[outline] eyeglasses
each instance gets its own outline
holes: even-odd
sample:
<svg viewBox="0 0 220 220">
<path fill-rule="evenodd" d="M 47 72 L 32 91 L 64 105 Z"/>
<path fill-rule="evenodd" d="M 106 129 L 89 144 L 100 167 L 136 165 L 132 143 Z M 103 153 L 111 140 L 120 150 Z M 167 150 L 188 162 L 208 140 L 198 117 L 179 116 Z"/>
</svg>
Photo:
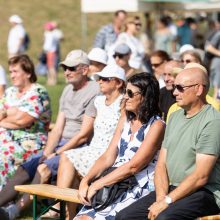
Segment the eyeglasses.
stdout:
<svg viewBox="0 0 220 220">
<path fill-rule="evenodd" d="M 69 71 L 74 72 L 78 70 L 78 66 L 69 67 L 64 65 L 62 66 L 64 71 L 69 70 Z"/>
<path fill-rule="evenodd" d="M 98 76 L 97 78 L 97 82 L 98 81 L 102 80 L 104 82 L 108 82 L 114 79 L 114 77 L 106 77 Z"/>
<path fill-rule="evenodd" d="M 179 92 L 183 92 L 187 89 L 185 88 L 189 88 L 200 84 L 196 84 L 188 85 L 185 86 L 178 84 L 174 85 L 173 84 L 174 91 L 176 88 Z M 203 86 L 205 86 L 204 84 Z"/>
<path fill-rule="evenodd" d="M 119 59 L 123 59 L 124 57 L 128 55 L 129 54 L 125 54 L 115 53 L 113 56 L 113 57 L 115 60 L 117 56 Z"/>
<path fill-rule="evenodd" d="M 127 89 L 125 94 L 130 98 L 132 98 L 137 95 L 142 93 L 140 92 L 135 92 L 131 91 L 133 90 Z"/>
<path fill-rule="evenodd" d="M 160 66 L 163 62 L 163 61 L 159 63 L 151 63 L 151 66 L 156 68 Z"/>
</svg>

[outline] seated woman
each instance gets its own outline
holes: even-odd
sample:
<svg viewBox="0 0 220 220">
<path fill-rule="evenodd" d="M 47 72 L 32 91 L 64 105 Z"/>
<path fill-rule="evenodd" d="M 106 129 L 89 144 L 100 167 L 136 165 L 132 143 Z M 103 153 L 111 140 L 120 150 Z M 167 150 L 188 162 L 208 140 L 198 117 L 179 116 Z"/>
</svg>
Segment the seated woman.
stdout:
<svg viewBox="0 0 220 220">
<path fill-rule="evenodd" d="M 103 155 L 98 159 L 85 177 L 81 181 L 79 189 L 79 195 L 81 200 L 85 205 L 74 219 L 113 219 L 117 212 L 126 207 L 140 198 L 147 194 L 154 189 L 154 185 L 153 181 L 154 171 L 157 159 L 157 153 L 160 148 L 164 133 L 165 127 L 164 123 L 160 118 L 161 113 L 158 106 L 159 98 L 159 84 L 155 77 L 147 73 L 141 73 L 135 75 L 128 79 L 128 83 L 126 89 L 125 100 L 126 120 L 121 118 L 109 146 Z M 115 201 L 102 211 L 96 211 L 90 206 L 92 197 L 96 194 L 96 192 L 106 186 L 117 183 L 131 176 L 134 175 L 137 182 L 135 186 L 128 189 Z M 113 171 L 105 176 L 94 181 L 98 177 L 107 169 L 111 167 L 117 167 Z"/>
<path fill-rule="evenodd" d="M 121 114 L 122 109 L 120 108 L 123 96 L 124 89 L 125 85 L 125 73 L 123 69 L 117 65 L 107 65 L 102 71 L 95 74 L 94 76 L 97 80 L 100 86 L 100 90 L 102 94 L 96 97 L 94 103 L 97 113 L 94 123 L 94 134 L 92 139 L 89 145 L 74 149 L 69 150 L 62 154 L 60 159 L 58 172 L 57 183 L 58 186 L 63 188 L 72 187 L 74 182 L 74 187 L 78 187 L 79 182 L 77 173 L 81 176 L 85 176 L 93 165 L 96 159 L 98 159 L 104 152 L 109 144 L 114 132 Z M 75 204 L 68 204 L 69 218 L 72 220 L 75 210 Z M 52 214 L 51 210 L 47 216 Z"/>
<path fill-rule="evenodd" d="M 10 178 L 14 173 L 18 165 L 27 160 L 32 155 L 37 153 L 45 144 L 47 140 L 47 134 L 51 117 L 50 102 L 48 94 L 44 87 L 36 83 L 37 79 L 34 69 L 33 63 L 27 55 L 19 55 L 9 59 L 9 70 L 12 86 L 7 89 L 3 97 L 0 101 L 0 179 L 0 190 L 6 183 L 8 178 Z"/>
</svg>

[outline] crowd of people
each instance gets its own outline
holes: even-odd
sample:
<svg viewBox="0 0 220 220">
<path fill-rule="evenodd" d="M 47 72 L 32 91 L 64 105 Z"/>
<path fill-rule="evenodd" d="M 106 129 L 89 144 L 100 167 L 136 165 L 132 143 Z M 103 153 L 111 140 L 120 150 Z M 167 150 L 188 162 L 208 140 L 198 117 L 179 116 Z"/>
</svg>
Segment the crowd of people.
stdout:
<svg viewBox="0 0 220 220">
<path fill-rule="evenodd" d="M 138 16 L 128 17 L 127 12 L 120 10 L 115 13 L 113 22 L 101 28 L 96 35 L 93 48 L 87 53 L 80 49 L 73 49 L 68 53 L 63 61 L 59 63 L 58 48 L 52 43 L 58 40 L 53 32 L 56 26 L 52 21 L 45 24 L 45 41 L 43 49 L 46 53 L 48 69 L 48 85 L 56 84 L 56 70 L 58 63 L 63 71 L 67 84 L 62 93 L 59 103 L 59 111 L 53 129 L 48 133 L 51 115 L 50 100 L 46 89 L 38 83 L 33 62 L 23 51 L 9 52 L 9 74 L 12 86 L 3 91 L 0 103 L 0 220 L 14 220 L 31 204 L 29 194 L 23 194 L 17 199 L 18 193 L 13 186 L 29 183 L 36 184 L 49 183 L 64 188 L 79 188 L 79 197 L 83 206 L 78 210 L 76 204 L 67 203 L 67 220 L 115 219 L 137 219 L 164 220 L 195 219 L 199 217 L 220 213 L 220 112 L 220 103 L 218 99 L 218 87 L 212 97 L 208 94 L 211 84 L 213 65 L 205 66 L 202 52 L 193 45 L 184 43 L 178 52 L 174 49 L 178 33 L 174 27 L 170 29 L 170 19 L 163 17 L 159 20 L 155 48 L 150 54 L 146 54 L 142 42 L 138 36 L 142 23 Z M 207 51 L 217 56 L 218 50 L 216 43 L 219 32 L 215 32 L 213 38 L 206 42 Z M 22 20 L 18 15 L 11 18 L 21 30 Z M 50 210 L 43 217 L 57 217 L 57 213 Z M 111 194 L 105 202 L 102 193 L 108 193 L 111 188 Z M 193 28 L 196 21 L 188 19 L 187 21 Z M 190 31 L 183 24 L 182 32 Z M 58 204 L 54 208 L 59 209 Z"/>
</svg>

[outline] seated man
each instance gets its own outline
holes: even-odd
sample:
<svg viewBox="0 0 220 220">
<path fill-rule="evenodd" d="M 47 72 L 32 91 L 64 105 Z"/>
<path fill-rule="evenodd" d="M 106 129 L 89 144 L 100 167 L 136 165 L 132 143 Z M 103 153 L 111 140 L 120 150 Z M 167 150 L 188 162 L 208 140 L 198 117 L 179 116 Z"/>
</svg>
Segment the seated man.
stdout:
<svg viewBox="0 0 220 220">
<path fill-rule="evenodd" d="M 174 94 L 177 102 L 181 109 L 172 114 L 168 124 L 155 172 L 155 190 L 135 203 L 118 213 L 116 217 L 117 220 L 125 219 L 127 220 L 131 219 L 170 220 L 195 219 L 200 216 L 213 215 L 219 213 L 220 199 L 220 163 L 219 159 L 220 147 L 220 113 L 206 102 L 206 95 L 209 89 L 209 80 L 207 75 L 199 67 L 193 67 L 182 70 L 176 77 Z"/>
<path fill-rule="evenodd" d="M 17 193 L 14 189 L 14 185 L 24 184 L 30 181 L 33 183 L 45 183 L 51 179 L 56 179 L 58 165 L 59 163 L 60 154 L 66 150 L 74 148 L 84 144 L 90 139 L 93 131 L 93 124 L 96 113 L 94 105 L 94 98 L 99 92 L 99 87 L 97 83 L 93 81 L 89 81 L 87 76 L 89 64 L 89 60 L 86 53 L 81 50 L 73 50 L 68 54 L 66 58 L 61 64 L 64 70 L 65 76 L 69 84 L 65 87 L 60 100 L 60 107 L 55 126 L 49 135 L 46 146 L 43 152 L 20 166 L 15 175 L 3 189 L 0 193 L 0 206 L 4 206 L 16 197 Z M 4 218 L 1 215 L 7 215 L 10 220 L 15 219 L 23 209 L 27 207 L 30 203 L 29 195 L 25 194 L 17 203 L 9 206 L 5 210 L 1 209 L 0 214 L 0 219 Z"/>
</svg>

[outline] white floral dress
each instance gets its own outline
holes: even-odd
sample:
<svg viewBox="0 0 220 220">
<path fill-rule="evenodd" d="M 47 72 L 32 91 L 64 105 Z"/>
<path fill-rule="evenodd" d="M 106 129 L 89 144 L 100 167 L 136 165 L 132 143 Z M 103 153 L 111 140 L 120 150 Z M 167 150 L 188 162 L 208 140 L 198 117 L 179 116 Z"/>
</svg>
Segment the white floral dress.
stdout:
<svg viewBox="0 0 220 220">
<path fill-rule="evenodd" d="M 135 175 L 138 185 L 128 190 L 117 199 L 113 204 L 109 206 L 105 209 L 101 211 L 97 212 L 89 206 L 84 206 L 79 212 L 76 216 L 83 215 L 87 215 L 94 219 L 99 220 L 114 220 L 116 213 L 125 208 L 150 192 L 154 190 L 154 184 L 153 182 L 155 166 L 158 158 L 158 152 L 148 166 L 141 171 Z M 156 120 L 160 120 L 160 117 L 155 116 L 150 119 L 148 123 L 142 125 L 142 126 L 134 135 L 132 141 L 130 141 L 131 135 L 130 122 L 126 122 L 120 139 L 118 145 L 118 156 L 113 166 L 114 167 L 118 167 L 124 164 L 130 160 L 135 154 L 141 145 L 146 135 L 149 130 L 152 123 Z"/>
<path fill-rule="evenodd" d="M 42 86 L 36 83 L 31 86 L 31 87 L 23 96 L 18 99 L 16 93 L 17 95 L 17 88 L 13 86 L 7 89 L 4 96 L 0 101 L 0 109 L 3 108 L 8 109 L 12 107 L 17 107 L 21 111 L 25 112 L 37 119 L 33 124 L 28 127 L 20 129 L 10 129 L 0 128 L 0 190 L 5 185 L 7 181 L 15 172 L 18 166 L 19 165 L 27 160 L 31 155 L 38 153 L 46 143 L 47 139 L 47 132 L 48 132 L 51 115 L 50 102 L 48 94 L 46 89 Z"/>
<path fill-rule="evenodd" d="M 84 146 L 66 151 L 65 154 L 74 165 L 76 169 L 81 176 L 85 176 L 93 165 L 95 161 L 102 155 L 107 148 L 111 140 L 119 119 L 120 115 L 120 105 L 122 98 L 122 94 L 110 105 L 105 105 L 106 97 L 102 95 L 96 97 L 94 104 L 97 111 L 97 115 L 94 124 L 94 135 L 91 141 L 90 145 L 84 145 Z"/>
</svg>

